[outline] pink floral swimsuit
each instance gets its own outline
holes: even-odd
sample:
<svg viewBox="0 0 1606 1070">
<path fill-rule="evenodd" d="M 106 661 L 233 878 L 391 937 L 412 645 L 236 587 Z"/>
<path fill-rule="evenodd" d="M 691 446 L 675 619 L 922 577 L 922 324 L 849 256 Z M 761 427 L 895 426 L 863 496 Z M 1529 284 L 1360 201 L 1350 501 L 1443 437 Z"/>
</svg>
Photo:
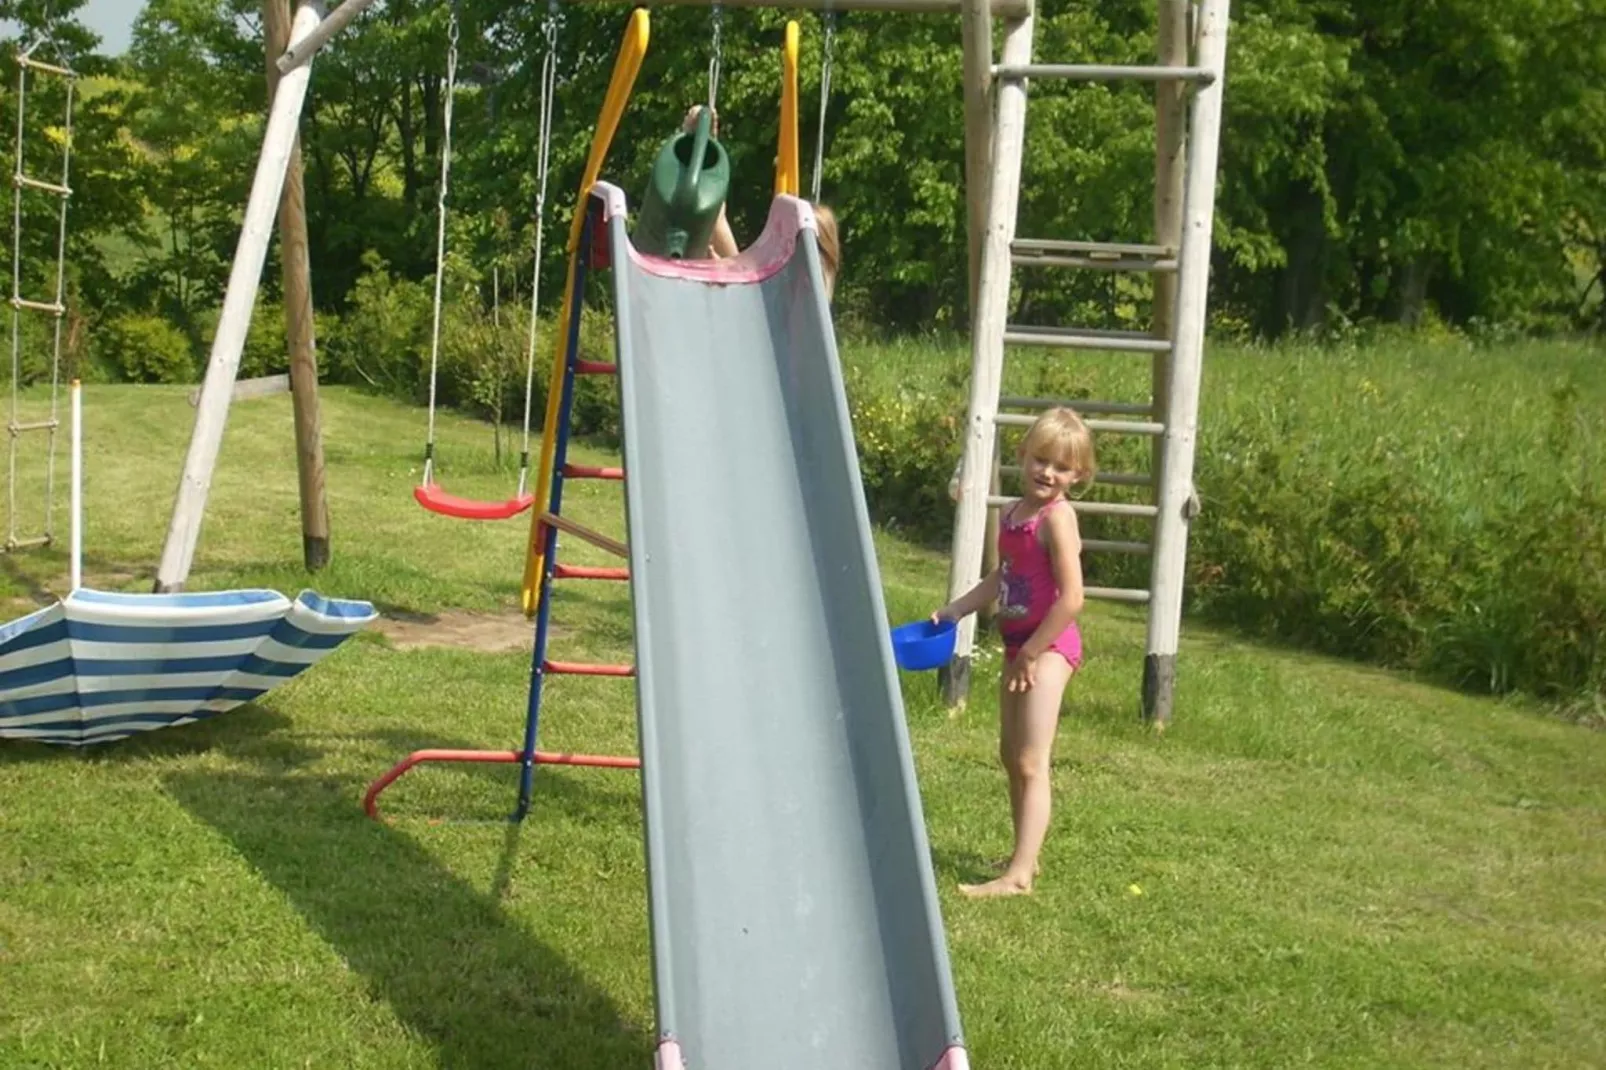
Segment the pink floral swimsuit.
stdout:
<svg viewBox="0 0 1606 1070">
<path fill-rule="evenodd" d="M 1050 552 L 1040 539 L 1038 529 L 1042 518 L 1052 509 L 1071 507 L 1062 499 L 1039 511 L 1023 523 L 1012 523 L 1012 508 L 1001 515 L 998 545 L 1001 571 L 998 622 L 1005 644 L 1006 658 L 1012 661 L 1046 616 L 1059 595 Z M 1047 648 L 1062 655 L 1073 669 L 1080 667 L 1083 656 L 1082 643 L 1078 625 L 1073 621 Z"/>
</svg>

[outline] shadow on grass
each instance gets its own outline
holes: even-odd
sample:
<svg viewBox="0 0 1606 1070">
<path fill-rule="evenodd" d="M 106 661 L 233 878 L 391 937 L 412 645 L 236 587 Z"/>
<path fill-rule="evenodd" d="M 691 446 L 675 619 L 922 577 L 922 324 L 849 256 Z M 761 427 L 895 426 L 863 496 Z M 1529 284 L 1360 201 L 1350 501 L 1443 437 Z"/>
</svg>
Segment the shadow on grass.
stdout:
<svg viewBox="0 0 1606 1070">
<path fill-rule="evenodd" d="M 307 764 L 320 755 L 287 732 L 292 720 L 270 704 L 247 703 L 228 711 L 185 725 L 153 729 L 121 740 L 76 747 L 38 743 L 25 740 L 0 740 L 0 761 L 81 761 L 87 763 L 114 763 L 212 753 L 221 753 L 258 764 L 290 768 Z"/>
<path fill-rule="evenodd" d="M 284 893 L 308 922 L 410 1029 L 436 1045 L 439 1065 L 450 1070 L 541 1067 L 590 1070 L 645 1063 L 652 1039 L 641 1027 L 625 1022 L 613 1001 L 556 952 L 503 912 L 495 898 L 506 884 L 519 834 L 509 829 L 492 894 L 481 892 L 445 868 L 407 835 L 365 817 L 352 803 L 350 781 L 297 776 L 275 777 L 246 773 L 182 773 L 163 778 L 164 789 L 183 807 L 223 835 L 268 882 Z M 548 783 L 543 795 L 562 789 Z"/>
</svg>

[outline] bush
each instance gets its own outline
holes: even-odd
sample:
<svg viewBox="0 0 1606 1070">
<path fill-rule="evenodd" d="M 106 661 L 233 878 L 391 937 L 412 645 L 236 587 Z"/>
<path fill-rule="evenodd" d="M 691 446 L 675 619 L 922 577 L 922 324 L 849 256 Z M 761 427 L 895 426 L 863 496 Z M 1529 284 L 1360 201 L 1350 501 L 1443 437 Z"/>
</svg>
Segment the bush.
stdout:
<svg viewBox="0 0 1606 1070">
<path fill-rule="evenodd" d="M 289 368 L 288 335 L 283 304 L 264 300 L 259 297 L 253 308 L 252 317 L 242 349 L 237 375 L 241 380 L 285 373 Z M 197 327 L 202 348 L 200 363 L 203 372 L 215 339 L 222 312 L 219 306 L 197 316 Z M 323 340 L 318 337 L 315 324 L 314 345 L 322 348 Z"/>
<path fill-rule="evenodd" d="M 140 383 L 181 383 L 195 381 L 197 368 L 189 341 L 182 331 L 158 316 L 144 313 L 129 313 L 113 317 L 101 324 L 94 333 L 95 358 L 121 381 Z"/>
</svg>

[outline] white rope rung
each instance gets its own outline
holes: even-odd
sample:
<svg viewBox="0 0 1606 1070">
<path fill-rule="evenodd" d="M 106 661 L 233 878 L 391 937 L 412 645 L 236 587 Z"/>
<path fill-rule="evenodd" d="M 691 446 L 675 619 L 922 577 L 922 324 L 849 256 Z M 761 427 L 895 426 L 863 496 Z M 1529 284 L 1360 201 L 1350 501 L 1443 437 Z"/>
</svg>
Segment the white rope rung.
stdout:
<svg viewBox="0 0 1606 1070">
<path fill-rule="evenodd" d="M 66 310 L 64 305 L 52 302 L 39 302 L 13 296 L 11 303 L 14 308 L 35 310 L 50 313 L 57 316 L 64 315 Z"/>
<path fill-rule="evenodd" d="M 13 177 L 14 186 L 25 188 L 30 188 L 52 193 L 62 196 L 70 196 L 72 191 L 67 186 L 35 179 L 17 172 Z"/>
<path fill-rule="evenodd" d="M 9 538 L 6 544 L 7 550 L 17 550 L 28 549 L 48 545 L 54 540 L 52 535 L 41 535 L 22 538 Z"/>
<path fill-rule="evenodd" d="M 26 423 L 9 423 L 9 431 L 14 436 L 27 432 L 59 428 L 59 419 L 51 419 Z"/>
<path fill-rule="evenodd" d="M 36 60 L 25 54 L 18 54 L 17 59 L 18 64 L 23 67 L 72 79 L 76 77 L 76 72 L 68 68 Z"/>
</svg>

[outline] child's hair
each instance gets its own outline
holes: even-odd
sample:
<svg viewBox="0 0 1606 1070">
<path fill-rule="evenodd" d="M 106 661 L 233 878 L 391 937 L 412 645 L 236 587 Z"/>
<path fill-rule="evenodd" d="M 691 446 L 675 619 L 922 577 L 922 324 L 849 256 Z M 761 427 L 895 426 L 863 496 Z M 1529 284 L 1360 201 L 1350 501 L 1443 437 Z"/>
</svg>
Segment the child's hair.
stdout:
<svg viewBox="0 0 1606 1070">
<path fill-rule="evenodd" d="M 825 280 L 828 300 L 833 296 L 835 283 L 840 269 L 841 250 L 837 217 L 830 207 L 822 203 L 817 203 L 812 205 L 817 227 L 817 238 Z"/>
<path fill-rule="evenodd" d="M 1066 465 L 1077 473 L 1079 483 L 1091 483 L 1096 471 L 1096 461 L 1094 443 L 1091 432 L 1079 415 L 1069 407 L 1056 407 L 1043 412 L 1028 430 L 1020 446 L 1020 455 L 1049 458 Z"/>
</svg>

